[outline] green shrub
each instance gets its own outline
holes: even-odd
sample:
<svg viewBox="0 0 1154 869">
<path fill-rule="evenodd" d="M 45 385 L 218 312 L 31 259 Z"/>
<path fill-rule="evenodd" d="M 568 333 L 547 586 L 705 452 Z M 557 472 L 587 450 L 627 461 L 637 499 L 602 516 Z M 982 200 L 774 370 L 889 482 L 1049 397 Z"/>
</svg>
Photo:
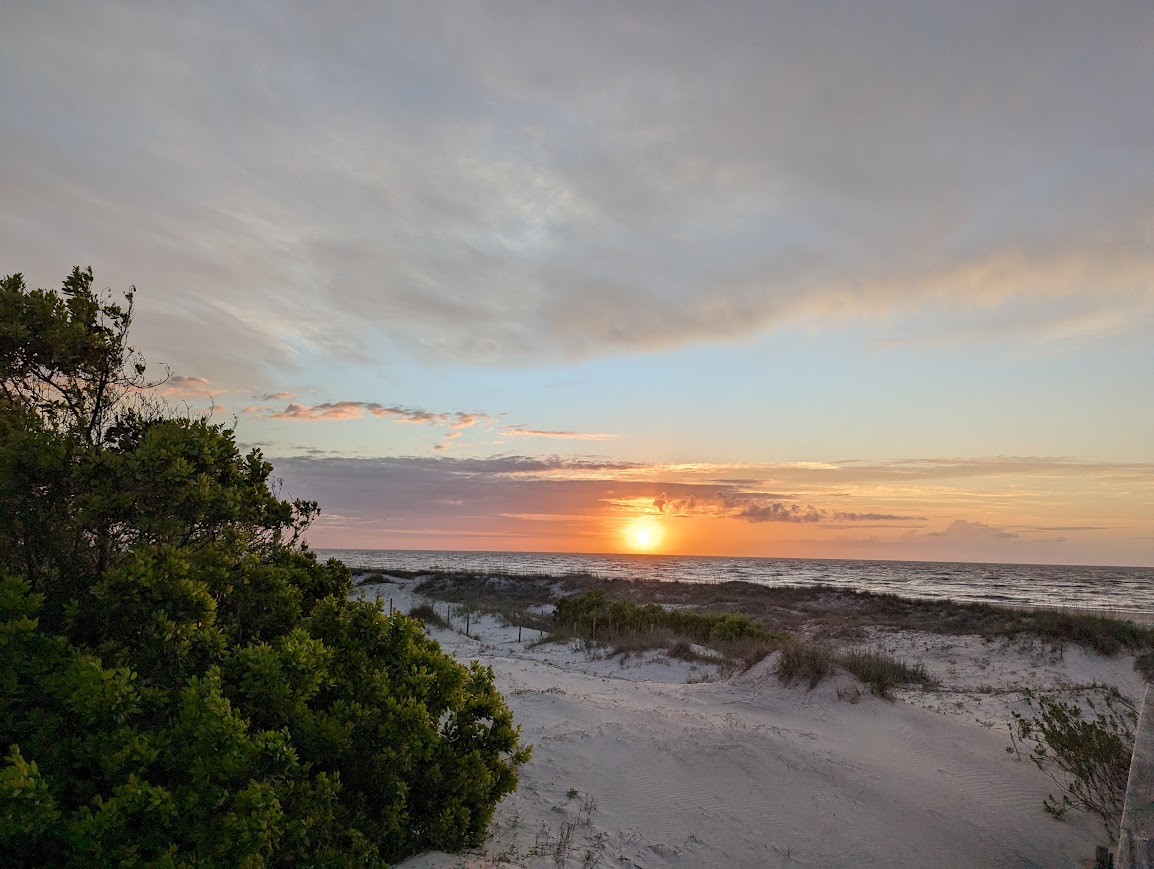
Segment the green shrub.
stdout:
<svg viewBox="0 0 1154 869">
<path fill-rule="evenodd" d="M 1087 700 L 1088 711 L 1095 717 L 1085 718 L 1084 710 L 1076 704 L 1027 691 L 1022 692 L 1030 711 L 1025 715 L 1015 711 L 1009 727 L 1011 744 L 1006 750 L 1019 757 L 1026 756 L 1061 788 L 1060 796 L 1051 795 L 1042 803 L 1046 812 L 1058 819 L 1072 808 L 1097 815 L 1112 843 L 1116 840 L 1124 804 L 1138 716 L 1135 707 L 1114 689 L 1109 689 L 1098 704 L 1092 698 Z"/>
<path fill-rule="evenodd" d="M 19 275 L 0 280 L 0 866 L 377 866 L 429 848 L 455 850 L 480 843 L 497 801 L 516 787 L 517 767 L 529 757 L 489 670 L 449 659 L 406 615 L 385 618 L 377 605 L 348 599 L 352 581 L 346 567 L 295 546 L 318 508 L 310 502 L 282 502 L 269 491 L 270 466 L 257 451 L 241 456 L 231 430 L 202 419 L 171 418 L 139 393 L 145 368 L 125 342 L 132 309 L 101 300 L 91 291 L 92 273 L 74 270 L 61 294 L 26 290 Z"/>
</svg>

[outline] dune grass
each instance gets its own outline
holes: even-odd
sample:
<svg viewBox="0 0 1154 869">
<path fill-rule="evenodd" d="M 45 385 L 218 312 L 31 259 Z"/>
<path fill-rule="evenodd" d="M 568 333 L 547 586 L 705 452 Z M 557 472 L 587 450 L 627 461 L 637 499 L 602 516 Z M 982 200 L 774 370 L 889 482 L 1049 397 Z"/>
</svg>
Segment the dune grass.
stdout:
<svg viewBox="0 0 1154 869">
<path fill-rule="evenodd" d="M 1017 609 L 984 604 L 910 598 L 825 585 L 766 586 L 739 580 L 707 584 L 672 581 L 627 581 L 582 574 L 557 575 L 484 575 L 473 572 L 422 572 L 419 593 L 489 612 L 502 612 L 508 622 L 560 634 L 562 628 L 556 621 L 532 612 L 532 607 L 599 592 L 604 599 L 643 606 L 656 604 L 666 612 L 717 617 L 734 614 L 756 625 L 769 637 L 799 634 L 837 645 L 866 641 L 872 628 L 887 631 L 908 630 L 992 639 L 1036 639 L 1061 647 L 1071 644 L 1108 657 L 1123 653 L 1135 655 L 1135 667 L 1148 678 L 1154 677 L 1154 628 L 1109 615 L 1056 609 Z M 568 625 L 570 635 L 593 635 L 593 609 L 598 609 L 597 640 L 606 640 L 611 612 L 600 602 L 582 612 L 583 625 Z M 680 625 L 662 624 L 681 632 L 692 643 L 703 642 L 699 627 L 688 630 L 693 620 L 685 619 Z M 405 571 L 389 571 L 398 577 Z M 616 632 L 619 620 L 613 617 Z"/>
<path fill-rule="evenodd" d="M 440 628 L 449 628 L 449 622 L 440 614 L 436 610 L 430 603 L 425 602 L 416 605 L 411 608 L 408 614 L 412 617 L 417 618 L 427 625 L 433 625 Z"/>
<path fill-rule="evenodd" d="M 789 686 L 800 683 L 806 684 L 809 689 L 815 688 L 839 666 L 854 675 L 877 696 L 890 699 L 895 688 L 908 685 L 918 685 L 925 688 L 935 687 L 937 683 L 920 663 L 910 663 L 882 650 L 864 650 L 860 649 L 838 650 L 823 642 L 793 637 L 781 647 L 775 672 L 782 684 Z"/>
<path fill-rule="evenodd" d="M 601 647 L 611 655 L 628 656 L 654 650 L 662 650 L 670 657 L 693 662 L 709 662 L 729 671 L 747 669 L 779 646 L 785 636 L 770 633 L 750 617 L 729 613 L 707 613 L 683 610 L 669 610 L 654 604 L 639 604 L 610 598 L 600 590 L 557 600 L 553 616 L 553 630 L 540 642 L 562 642 L 580 640 L 590 648 Z"/>
</svg>

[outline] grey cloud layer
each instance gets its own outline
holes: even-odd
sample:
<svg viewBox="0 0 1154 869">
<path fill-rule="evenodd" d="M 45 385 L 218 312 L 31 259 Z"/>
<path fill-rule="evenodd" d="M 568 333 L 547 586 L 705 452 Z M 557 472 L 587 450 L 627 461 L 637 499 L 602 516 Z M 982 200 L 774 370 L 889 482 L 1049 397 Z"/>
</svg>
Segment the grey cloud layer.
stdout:
<svg viewBox="0 0 1154 869">
<path fill-rule="evenodd" d="M 1154 160 L 1153 52 L 1154 12 L 1148 4 L 1002 3 L 555 4 L 443 3 L 382 8 L 370 3 L 144 6 L 109 3 L 27 4 L 6 14 L 0 54 L 0 133 L 7 151 L 0 168 L 6 241 L 36 282 L 53 282 L 76 259 L 94 264 L 102 281 L 164 295 L 165 314 L 141 312 L 141 331 L 178 369 L 202 373 L 213 382 L 301 364 L 311 353 L 369 359 L 383 343 L 468 361 L 587 356 L 745 335 L 790 318 L 907 317 L 932 332 L 946 312 L 954 329 L 1105 333 L 1142 329 L 1154 316 Z"/>
<path fill-rule="evenodd" d="M 921 517 L 835 511 L 799 503 L 789 494 L 744 491 L 739 487 L 709 482 L 668 483 L 645 478 L 655 467 L 635 463 L 572 459 L 559 457 L 494 456 L 486 459 L 437 457 L 350 458 L 299 456 L 274 460 L 293 497 L 313 498 L 342 516 L 394 516 L 425 524 L 438 518 L 450 528 L 455 520 L 509 517 L 588 517 L 619 509 L 634 511 L 638 503 L 653 507 L 665 515 L 739 519 L 754 523 L 776 522 L 813 523 L 832 521 L 866 522 L 887 520 L 924 521 Z"/>
<path fill-rule="evenodd" d="M 818 508 L 809 504 L 792 503 L 798 496 L 775 493 L 748 492 L 736 488 L 718 491 L 709 496 L 696 492 L 687 496 L 671 497 L 664 491 L 653 500 L 653 505 L 660 513 L 676 516 L 702 515 L 717 518 L 737 518 L 753 523 L 777 522 L 790 523 L 814 523 L 830 521 L 849 522 L 906 521 L 925 521 L 925 517 L 839 511 Z"/>
</svg>

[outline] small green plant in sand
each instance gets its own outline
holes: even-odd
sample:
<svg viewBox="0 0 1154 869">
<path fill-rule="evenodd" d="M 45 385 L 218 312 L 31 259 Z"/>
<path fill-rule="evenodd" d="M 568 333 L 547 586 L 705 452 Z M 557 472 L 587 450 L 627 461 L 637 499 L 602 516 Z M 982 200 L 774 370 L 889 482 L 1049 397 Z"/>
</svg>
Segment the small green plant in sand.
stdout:
<svg viewBox="0 0 1154 869">
<path fill-rule="evenodd" d="M 1059 796 L 1050 795 L 1043 803 L 1044 811 L 1059 819 L 1072 808 L 1095 815 L 1100 819 L 1111 841 L 1115 843 L 1123 808 L 1138 716 L 1135 707 L 1112 687 L 1096 702 L 1087 698 L 1085 709 L 1075 703 L 1026 691 L 1022 695 L 1029 708 L 1028 714 L 1013 712 L 1013 721 L 1008 724 L 1012 744 L 1005 751 L 1021 758 L 1027 758 L 1061 788 Z"/>
</svg>

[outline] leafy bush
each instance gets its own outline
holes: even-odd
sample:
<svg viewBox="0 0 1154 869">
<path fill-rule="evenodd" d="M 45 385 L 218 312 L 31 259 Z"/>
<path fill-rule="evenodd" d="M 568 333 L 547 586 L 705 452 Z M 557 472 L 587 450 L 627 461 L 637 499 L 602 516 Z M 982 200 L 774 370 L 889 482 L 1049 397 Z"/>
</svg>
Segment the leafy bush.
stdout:
<svg viewBox="0 0 1154 869">
<path fill-rule="evenodd" d="M 241 456 L 231 430 L 202 419 L 172 418 L 142 395 L 144 364 L 125 343 L 132 312 L 93 293 L 91 272 L 76 269 L 60 293 L 26 290 L 19 274 L 0 281 L 0 864 L 8 866 L 376 866 L 428 848 L 454 850 L 480 842 L 497 802 L 516 787 L 517 769 L 528 757 L 490 670 L 453 661 L 407 616 L 384 617 L 378 606 L 349 599 L 351 576 L 340 562 L 321 563 L 297 542 L 318 510 L 311 502 L 278 500 L 269 489 L 271 467 L 257 451 Z"/>
<path fill-rule="evenodd" d="M 1115 690 L 1110 689 L 1099 704 L 1088 698 L 1087 705 L 1095 717 L 1087 719 L 1082 708 L 1072 703 L 1026 691 L 1023 696 L 1029 707 L 1029 715 L 1014 712 L 1010 727 L 1011 745 L 1005 750 L 1020 757 L 1024 754 L 1062 789 L 1060 796 L 1050 795 L 1043 803 L 1044 810 L 1058 819 L 1072 808 L 1098 815 L 1112 843 L 1116 838 L 1123 810 L 1138 718 L 1135 707 Z"/>
</svg>

